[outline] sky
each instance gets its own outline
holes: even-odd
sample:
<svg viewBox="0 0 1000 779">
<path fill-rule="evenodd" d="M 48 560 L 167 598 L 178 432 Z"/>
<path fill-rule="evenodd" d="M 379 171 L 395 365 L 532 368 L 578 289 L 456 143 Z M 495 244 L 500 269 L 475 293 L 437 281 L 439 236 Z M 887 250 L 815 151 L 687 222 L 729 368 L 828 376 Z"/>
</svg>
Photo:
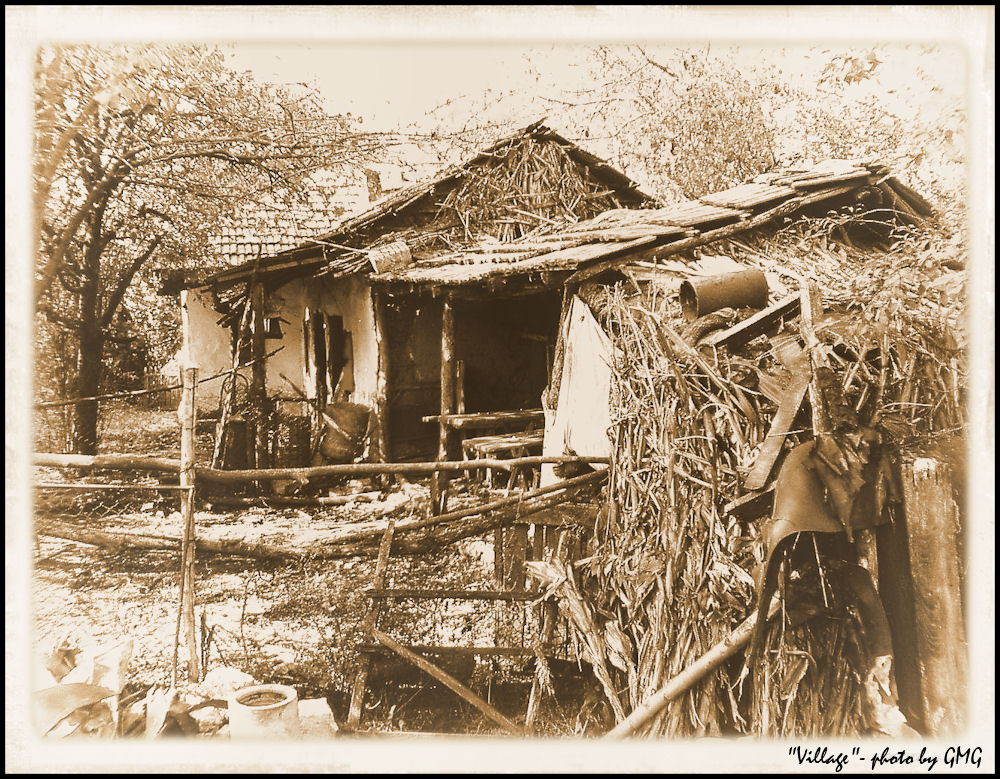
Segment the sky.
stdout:
<svg viewBox="0 0 1000 779">
<path fill-rule="evenodd" d="M 240 42 L 226 46 L 232 68 L 251 70 L 258 79 L 288 83 L 305 82 L 317 85 L 330 111 L 355 113 L 376 129 L 400 129 L 425 120 L 426 113 L 449 102 L 471 105 L 488 93 L 494 98 L 506 95 L 506 110 L 513 112 L 542 98 L 557 98 L 584 89 L 594 80 L 587 53 L 601 42 L 537 44 L 494 42 L 472 44 L 461 42 L 340 43 Z M 857 91 L 877 89 L 894 110 L 906 111 L 935 96 L 906 93 L 915 67 L 929 68 L 959 92 L 965 83 L 965 59 L 960 49 L 945 46 L 929 53 L 892 43 L 878 44 L 885 53 L 879 82 L 858 83 Z M 726 49 L 743 68 L 766 64 L 776 66 L 793 86 L 811 86 L 833 54 L 852 45 L 743 43 L 735 46 L 714 46 L 715 50 Z M 654 56 L 673 47 L 655 42 L 646 49 Z M 709 42 L 695 39 L 680 45 L 706 47 Z"/>
<path fill-rule="evenodd" d="M 587 99 L 580 95 L 602 76 L 592 52 L 602 41 L 545 43 L 492 41 L 435 43 L 424 41 L 308 41 L 304 42 L 242 41 L 224 45 L 230 67 L 251 71 L 259 81 L 315 84 L 331 113 L 349 113 L 360 118 L 364 129 L 392 131 L 460 130 L 472 122 L 492 121 L 520 127 L 543 117 L 548 125 L 622 168 L 647 191 L 658 191 L 642 170 L 616 159 L 615 150 L 597 135 L 581 140 L 567 130 L 571 110 L 578 121 L 586 109 L 568 109 L 565 104 Z M 862 80 L 845 89 L 850 100 L 876 99 L 905 122 L 918 115 L 935 117 L 944 105 L 961 101 L 965 87 L 967 63 L 961 48 L 947 45 L 932 48 L 915 45 L 876 44 L 880 63 L 875 78 Z M 810 42 L 722 42 L 694 39 L 675 44 L 728 57 L 747 73 L 763 66 L 778 70 L 786 84 L 812 93 L 823 70 L 837 53 L 859 48 L 848 42 L 829 44 Z M 393 164 L 379 165 L 383 185 L 390 188 L 434 175 L 440 161 L 427 150 L 409 146 L 398 152 L 413 168 L 407 171 Z M 656 61 L 668 61 L 676 45 L 653 41 L 643 47 Z M 942 88 L 934 94 L 926 89 L 927 80 L 917 77 L 921 70 L 933 73 Z M 778 143 L 786 157 L 795 157 L 796 138 L 782 138 Z M 361 203 L 365 189 L 359 181 L 355 198 Z M 612 48 L 623 50 L 624 45 L 611 43 Z"/>
<path fill-rule="evenodd" d="M 237 69 L 249 69 L 260 79 L 294 82 L 314 82 L 325 98 L 328 111 L 355 113 L 377 129 L 398 129 L 420 121 L 428 111 L 456 98 L 476 98 L 486 90 L 530 92 L 537 83 L 529 70 L 529 59 L 546 69 L 548 79 L 575 86 L 584 76 L 578 63 L 585 54 L 585 48 L 573 45 L 536 47 L 498 43 L 472 45 L 457 42 L 446 45 L 355 43 L 333 44 L 242 43 L 232 46 L 230 64 Z"/>
</svg>

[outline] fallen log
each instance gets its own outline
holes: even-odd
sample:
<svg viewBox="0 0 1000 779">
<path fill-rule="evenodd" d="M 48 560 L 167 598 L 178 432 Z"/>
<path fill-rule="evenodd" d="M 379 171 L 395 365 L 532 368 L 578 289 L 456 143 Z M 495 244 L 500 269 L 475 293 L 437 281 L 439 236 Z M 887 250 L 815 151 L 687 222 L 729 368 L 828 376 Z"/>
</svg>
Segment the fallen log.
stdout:
<svg viewBox="0 0 1000 779">
<path fill-rule="evenodd" d="M 499 527 L 510 526 L 527 516 L 544 511 L 568 499 L 575 489 L 586 485 L 578 481 L 574 486 L 567 482 L 557 485 L 562 491 L 513 506 L 507 505 L 503 511 L 493 511 L 484 504 L 458 512 L 397 525 L 392 550 L 392 554 L 402 556 L 423 554 L 467 537 L 485 534 Z M 345 535 L 325 543 L 304 547 L 295 547 L 270 544 L 252 544 L 233 539 L 215 540 L 200 538 L 197 542 L 198 553 L 223 555 L 270 561 L 313 559 L 337 559 L 374 556 L 378 549 L 378 541 L 384 533 L 384 527 Z M 36 526 L 37 533 L 87 544 L 118 549 L 134 548 L 138 549 L 180 551 L 181 537 L 121 532 L 98 531 L 58 521 L 47 521 Z M 603 473 L 585 475 L 589 477 L 604 477 Z"/>
<path fill-rule="evenodd" d="M 62 467 L 119 469 L 124 470 L 135 470 L 180 473 L 180 459 L 140 456 L 129 454 L 106 454 L 93 456 L 89 455 L 38 453 L 34 453 L 32 462 L 36 465 Z"/>
<path fill-rule="evenodd" d="M 397 525 L 396 532 L 432 526 L 482 514 L 502 507 L 515 506 L 515 514 L 519 511 L 521 515 L 560 503 L 567 499 L 571 492 L 604 479 L 608 474 L 604 471 L 586 474 L 520 495 L 508 497 L 442 514 L 408 522 Z M 350 536 L 351 540 L 380 537 L 381 530 L 373 529 L 355 533 Z M 536 500 L 553 493 L 558 493 L 552 497 Z"/>
<path fill-rule="evenodd" d="M 674 677 L 662 688 L 653 694 L 640 706 L 603 737 L 607 739 L 619 739 L 631 735 L 652 718 L 668 703 L 681 695 L 702 679 L 709 673 L 731 657 L 751 639 L 757 623 L 758 613 L 756 610 L 725 639 L 717 644 L 691 665 Z M 768 621 L 777 614 L 780 606 L 780 600 L 776 598 L 771 601 L 767 617 Z"/>
<path fill-rule="evenodd" d="M 182 537 L 123 532 L 99 531 L 57 521 L 47 521 L 35 527 L 38 534 L 70 540 L 90 545 L 122 549 L 132 548 L 139 549 L 181 551 Z M 295 550 L 260 544 L 249 544 L 235 540 L 214 541 L 200 538 L 197 542 L 198 551 L 264 559 L 301 557 L 301 553 Z"/>
<path fill-rule="evenodd" d="M 381 493 L 377 491 L 365 492 L 314 498 L 296 497 L 210 497 L 207 502 L 214 506 L 232 508 L 255 507 L 275 508 L 296 507 L 308 508 L 313 507 L 336 506 L 356 502 L 372 502 L 378 499 Z"/>
<path fill-rule="evenodd" d="M 252 481 L 285 480 L 305 481 L 313 477 L 328 476 L 366 476 L 384 474 L 400 474 L 425 475 L 444 470 L 465 470 L 498 469 L 508 471 L 514 468 L 532 465 L 567 463 L 608 464 L 608 457 L 554 456 L 527 456 L 513 459 L 486 459 L 432 462 L 396 463 L 351 463 L 295 468 L 224 470 L 201 466 L 196 467 L 196 479 L 219 483 L 242 483 Z M 137 456 L 125 454 L 110 454 L 93 456 L 34 453 L 33 464 L 59 467 L 98 468 L 168 472 L 179 472 L 180 462 L 174 459 Z"/>
</svg>

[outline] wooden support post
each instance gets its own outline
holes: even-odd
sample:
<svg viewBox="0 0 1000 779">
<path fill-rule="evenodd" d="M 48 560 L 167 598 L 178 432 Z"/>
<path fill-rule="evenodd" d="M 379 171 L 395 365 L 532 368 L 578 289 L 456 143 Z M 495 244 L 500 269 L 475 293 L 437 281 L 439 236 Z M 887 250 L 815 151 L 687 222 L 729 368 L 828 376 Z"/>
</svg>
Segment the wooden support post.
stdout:
<svg viewBox="0 0 1000 779">
<path fill-rule="evenodd" d="M 266 385 L 266 376 L 265 303 L 265 293 L 263 283 L 255 282 L 250 292 L 251 315 L 253 324 L 252 331 L 251 346 L 253 362 L 252 369 L 252 404 L 256 419 L 254 435 L 254 461 L 257 468 L 268 468 L 267 444 L 268 440 L 268 409 Z M 270 485 L 262 485 L 262 489 L 267 489 Z"/>
<path fill-rule="evenodd" d="M 212 469 L 220 466 L 223 462 L 226 430 L 236 393 L 237 383 L 236 371 L 240 366 L 240 357 L 244 343 L 251 310 L 251 291 L 256 283 L 259 270 L 261 255 L 259 250 L 252 275 L 247 285 L 246 293 L 243 299 L 243 306 L 236 332 L 236 336 L 232 359 L 232 366 L 233 373 L 227 379 L 230 388 L 224 399 L 218 420 L 211 464 Z M 244 460 L 248 446 L 244 443 Z"/>
<path fill-rule="evenodd" d="M 525 563 L 527 558 L 528 538 L 528 526 L 519 524 L 507 529 L 504 535 L 506 547 L 504 551 L 505 579 L 503 587 L 513 590 L 524 590 L 526 585 L 525 574 Z"/>
<path fill-rule="evenodd" d="M 947 465 L 935 459 L 922 458 L 903 463 L 902 474 L 905 514 L 915 605 L 917 652 L 920 670 L 924 723 L 931 737 L 955 736 L 965 725 L 969 674 L 960 574 L 958 511 L 952 496 L 951 475 Z"/>
<path fill-rule="evenodd" d="M 497 586 L 502 588 L 507 583 L 504 574 L 504 551 L 505 545 L 504 541 L 505 535 L 503 527 L 497 527 L 493 533 L 494 563 L 494 580 Z"/>
<path fill-rule="evenodd" d="M 463 699 L 478 709 L 495 722 L 510 732 L 519 735 L 525 735 L 524 729 L 503 715 L 459 681 L 419 655 L 411 651 L 385 633 L 376 629 L 372 632 L 376 640 L 448 687 Z"/>
<path fill-rule="evenodd" d="M 371 663 L 370 655 L 362 654 L 353 687 L 346 729 L 352 731 L 357 730 L 361 720 L 366 683 Z M 383 589 L 384 585 L 395 528 L 395 519 L 390 519 L 381 541 L 373 579 L 373 589 Z M 383 599 L 372 598 L 361 629 L 366 641 L 370 642 L 376 630 L 379 617 L 383 607 Z"/>
<path fill-rule="evenodd" d="M 442 301 L 440 382 L 441 396 L 440 406 L 442 418 L 454 412 L 454 364 L 455 352 L 454 311 L 452 298 L 449 293 Z M 439 470 L 435 475 L 433 489 L 433 512 L 442 513 L 447 510 L 448 474 Z M 439 421 L 439 438 L 438 461 L 448 461 L 450 427 L 445 419 Z"/>
<path fill-rule="evenodd" d="M 377 355 L 377 362 L 373 440 L 379 456 L 371 459 L 384 462 L 390 461 L 388 426 L 388 379 L 389 363 L 385 308 L 385 297 L 381 292 L 373 288 L 372 297 Z M 387 486 L 394 479 L 387 475 L 381 479 L 383 486 Z"/>
<path fill-rule="evenodd" d="M 201 673 L 195 615 L 195 532 L 194 509 L 196 403 L 197 368 L 183 368 L 182 373 L 182 397 L 178 412 L 181 424 L 180 470 L 179 474 L 180 486 L 189 488 L 180 491 L 182 516 L 184 524 L 182 547 L 182 587 L 181 610 L 185 633 L 185 640 L 189 659 L 188 668 L 189 681 L 200 682 Z"/>
<path fill-rule="evenodd" d="M 560 320 L 557 333 L 555 349 L 550 368 L 549 379 L 545 394 L 544 408 L 554 410 L 558 404 L 558 397 L 562 376 L 562 371 L 568 333 L 570 312 L 573 301 L 573 296 L 568 287 L 564 287 L 560 313 Z"/>
<path fill-rule="evenodd" d="M 465 414 L 465 370 L 464 361 L 458 359 L 455 364 L 455 413 L 460 414 Z"/>
</svg>

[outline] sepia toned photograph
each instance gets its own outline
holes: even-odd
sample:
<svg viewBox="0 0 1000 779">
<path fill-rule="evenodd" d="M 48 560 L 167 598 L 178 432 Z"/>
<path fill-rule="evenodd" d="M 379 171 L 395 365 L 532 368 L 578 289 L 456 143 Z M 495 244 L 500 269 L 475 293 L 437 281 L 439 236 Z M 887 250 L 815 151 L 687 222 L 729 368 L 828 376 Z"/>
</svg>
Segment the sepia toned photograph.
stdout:
<svg viewBox="0 0 1000 779">
<path fill-rule="evenodd" d="M 993 8 L 428 7 L 7 7 L 6 436 L 6 770 L 505 771 L 992 772 L 994 757 L 993 402 Z"/>
</svg>

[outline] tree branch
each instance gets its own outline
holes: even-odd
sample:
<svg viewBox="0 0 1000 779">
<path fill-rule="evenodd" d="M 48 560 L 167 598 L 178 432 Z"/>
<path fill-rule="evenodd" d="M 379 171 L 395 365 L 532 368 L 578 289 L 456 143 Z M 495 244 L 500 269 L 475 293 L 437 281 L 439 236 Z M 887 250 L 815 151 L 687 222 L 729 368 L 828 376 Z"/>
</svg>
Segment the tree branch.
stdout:
<svg viewBox="0 0 1000 779">
<path fill-rule="evenodd" d="M 47 293 L 52 281 L 63 262 L 64 257 L 69 245 L 83 221 L 91 212 L 94 205 L 102 195 L 108 196 L 119 183 L 118 176 L 109 172 L 100 183 L 91 190 L 86 200 L 78 209 L 62 232 L 60 240 L 42 270 L 41 277 L 36 288 L 35 298 L 38 303 Z"/>
<path fill-rule="evenodd" d="M 38 310 L 45 315 L 47 319 L 66 328 L 74 330 L 78 330 L 83 326 L 83 322 L 79 319 L 74 318 L 64 314 L 55 312 L 49 304 L 41 304 Z"/>
<path fill-rule="evenodd" d="M 106 307 L 101 317 L 101 328 L 106 329 L 110 324 L 127 288 L 138 271 L 162 242 L 164 236 L 159 234 L 150 244 L 142 254 L 135 258 L 129 267 L 120 278 L 117 286 L 109 299 Z"/>
</svg>

